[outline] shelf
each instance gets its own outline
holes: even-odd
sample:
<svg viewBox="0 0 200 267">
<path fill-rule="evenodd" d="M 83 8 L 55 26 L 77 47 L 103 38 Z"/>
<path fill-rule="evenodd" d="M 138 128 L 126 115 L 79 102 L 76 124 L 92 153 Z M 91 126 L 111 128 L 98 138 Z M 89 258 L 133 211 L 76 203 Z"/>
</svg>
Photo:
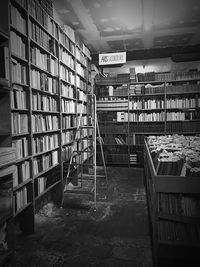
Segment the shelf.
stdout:
<svg viewBox="0 0 200 267">
<path fill-rule="evenodd" d="M 44 52 L 50 55 L 55 59 L 59 59 L 58 58 L 57 56 L 53 54 L 49 51 L 46 49 L 41 45 L 34 40 L 32 39 L 30 39 L 31 43 L 35 45 L 33 46 L 35 46 Z"/>
<path fill-rule="evenodd" d="M 29 87 L 29 85 L 28 84 L 24 84 L 19 82 L 12 81 L 12 84 L 19 85 L 25 87 Z"/>
<path fill-rule="evenodd" d="M 13 138 L 20 137 L 27 135 L 29 135 L 29 133 L 28 132 L 24 133 L 12 134 L 12 136 Z"/>
<path fill-rule="evenodd" d="M 29 160 L 31 157 L 32 156 L 26 156 L 28 157 L 19 158 L 21 159 L 16 159 L 15 163 L 17 164 L 22 162 L 25 161 Z"/>
<path fill-rule="evenodd" d="M 52 148 L 52 149 L 41 152 L 40 152 L 33 154 L 33 157 L 35 157 L 48 153 L 53 151 L 59 149 L 59 147 L 54 147 L 56 148 Z"/>
<path fill-rule="evenodd" d="M 57 97 L 58 98 L 59 97 L 57 93 L 52 93 L 48 91 L 46 91 L 39 89 L 31 87 L 31 89 L 38 92 L 42 94 L 49 95 L 53 97 Z"/>
<path fill-rule="evenodd" d="M 28 113 L 30 111 L 27 109 L 21 109 L 15 108 L 11 108 L 11 111 L 14 112 L 24 113 Z"/>
<path fill-rule="evenodd" d="M 56 164 L 45 170 L 33 176 L 33 179 L 35 179 L 44 174 L 45 173 L 46 173 L 58 166 L 59 166 L 59 163 Z"/>
<path fill-rule="evenodd" d="M 61 60 L 60 61 L 60 62 L 64 67 L 68 69 L 74 73 L 75 73 L 75 70 L 69 66 Z"/>
<path fill-rule="evenodd" d="M 37 113 L 50 114 L 61 114 L 57 111 L 50 111 L 36 110 L 32 110 L 33 113 Z"/>
<path fill-rule="evenodd" d="M 61 43 L 58 44 L 63 48 L 64 48 L 64 50 L 68 53 L 74 58 L 75 58 L 75 55 L 67 48 Z M 67 38 L 74 44 L 75 44 L 72 40 L 71 41 L 67 35 Z M 65 33 L 65 35 L 66 35 L 66 34 Z"/>
<path fill-rule="evenodd" d="M 11 57 L 15 58 L 16 60 L 26 64 L 28 64 L 28 60 L 25 58 L 23 58 L 13 53 L 11 53 Z"/>
<path fill-rule="evenodd" d="M 73 98 L 61 95 L 61 98 L 68 100 L 71 100 L 76 101 L 76 98 Z"/>
<path fill-rule="evenodd" d="M 28 203 L 26 204 L 28 205 L 26 205 L 22 208 L 18 210 L 14 213 L 14 217 L 18 216 L 18 215 L 24 211 L 26 209 L 32 205 L 32 203 L 30 202 Z"/>
<path fill-rule="evenodd" d="M 50 186 L 46 188 L 44 192 L 43 192 L 39 195 L 35 197 L 35 201 L 39 200 L 39 199 L 47 193 L 54 187 L 61 183 L 61 181 L 58 181 L 56 182 Z"/>
<path fill-rule="evenodd" d="M 47 70 L 43 69 L 40 67 L 32 63 L 31 62 L 31 67 L 36 69 L 47 74 L 47 75 L 52 77 L 57 78 L 57 75 L 54 75 Z"/>
<path fill-rule="evenodd" d="M 10 25 L 11 30 L 12 30 L 17 34 L 19 35 L 24 39 L 28 38 L 27 37 L 27 35 L 22 32 L 15 27 L 14 25 Z"/>
<path fill-rule="evenodd" d="M 38 21 L 29 13 L 29 19 L 31 20 L 41 28 L 43 28 L 41 29 L 45 31 L 45 33 L 46 33 L 51 37 L 54 39 L 56 39 L 54 36 L 49 33 L 48 29 L 47 29 Z M 46 16 L 49 16 L 46 12 L 44 12 L 48 15 Z"/>
<path fill-rule="evenodd" d="M 58 132 L 61 130 L 59 129 L 55 129 L 57 130 L 42 131 L 38 132 L 33 132 L 33 135 L 43 135 L 51 133 Z"/>
<path fill-rule="evenodd" d="M 5 87 L 3 89 L 9 91 L 10 90 L 9 85 L 9 81 L 7 79 L 0 77 L 0 86 L 1 86 Z M 3 88 L 0 88 L 1 89 Z"/>
<path fill-rule="evenodd" d="M 27 179 L 13 188 L 13 190 L 14 192 L 20 189 L 29 183 L 33 181 L 32 180 L 30 177 L 29 179 Z"/>
</svg>

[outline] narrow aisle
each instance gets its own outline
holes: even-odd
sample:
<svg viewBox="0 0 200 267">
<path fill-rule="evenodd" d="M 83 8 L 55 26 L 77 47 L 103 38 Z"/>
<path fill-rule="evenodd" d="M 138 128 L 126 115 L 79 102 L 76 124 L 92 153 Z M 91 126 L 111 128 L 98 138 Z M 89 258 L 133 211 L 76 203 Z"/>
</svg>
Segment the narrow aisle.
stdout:
<svg viewBox="0 0 200 267">
<path fill-rule="evenodd" d="M 69 206 L 62 209 L 57 209 L 54 205 L 50 203 L 43 208 L 36 216 L 36 233 L 28 237 L 19 237 L 17 241 L 17 259 L 16 266 L 19 267 L 27 266 L 32 267 L 40 266 L 57 267 L 63 266 L 84 267 L 94 266 L 111 267 L 152 267 L 151 246 L 150 241 L 146 200 L 145 191 L 143 183 L 143 169 L 134 169 L 115 167 L 108 167 L 108 173 L 109 183 L 108 198 L 105 198 L 105 188 L 103 179 L 100 178 L 98 184 L 98 199 L 97 212 L 92 208 L 92 204 L 87 197 L 81 200 L 76 200 L 76 209 L 69 208 Z"/>
</svg>

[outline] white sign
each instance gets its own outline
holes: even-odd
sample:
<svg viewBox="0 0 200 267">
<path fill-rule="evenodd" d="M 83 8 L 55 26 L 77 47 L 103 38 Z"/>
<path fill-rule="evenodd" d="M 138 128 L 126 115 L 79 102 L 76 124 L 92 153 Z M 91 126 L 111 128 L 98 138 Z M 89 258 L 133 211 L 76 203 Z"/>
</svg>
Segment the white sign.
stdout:
<svg viewBox="0 0 200 267">
<path fill-rule="evenodd" d="M 109 65 L 118 64 L 122 64 L 126 63 L 126 52 L 120 52 L 118 53 L 113 53 L 99 54 L 99 65 Z"/>
</svg>

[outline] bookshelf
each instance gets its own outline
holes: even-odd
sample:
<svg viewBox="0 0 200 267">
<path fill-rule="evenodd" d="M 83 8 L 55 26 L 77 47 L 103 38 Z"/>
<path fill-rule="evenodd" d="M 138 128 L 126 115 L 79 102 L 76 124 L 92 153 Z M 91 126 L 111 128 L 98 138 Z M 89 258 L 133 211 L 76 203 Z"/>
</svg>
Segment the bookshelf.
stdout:
<svg viewBox="0 0 200 267">
<path fill-rule="evenodd" d="M 164 266 L 163 263 L 170 265 L 175 262 L 177 266 L 184 263 L 194 267 L 200 261 L 199 254 L 199 242 L 200 238 L 199 233 L 200 224 L 199 209 L 200 198 L 199 183 L 199 178 L 200 170 L 198 164 L 200 158 L 199 151 L 199 136 L 176 135 L 150 136 L 145 140 L 145 182 L 149 214 L 151 224 L 153 251 L 156 266 Z"/>
<path fill-rule="evenodd" d="M 1 61 L 0 72 L 0 136 L 0 266 L 10 266 L 13 264 L 14 254 L 14 241 L 13 224 L 13 180 L 15 180 L 17 175 L 16 168 L 13 164 L 14 164 L 15 160 L 15 149 L 11 147 L 11 139 L 12 135 L 11 132 L 11 115 L 10 94 L 11 90 L 10 85 L 10 51 L 9 40 L 10 36 L 9 29 L 8 2 L 6 1 L 1 5 L 0 16 L 0 57 Z"/>
<path fill-rule="evenodd" d="M 121 77 L 97 77 L 95 88 L 98 100 L 97 105 L 101 134 L 104 140 L 106 150 L 110 143 L 114 140 L 115 148 L 119 145 L 115 137 L 121 138 L 120 147 L 124 151 L 123 145 L 127 144 L 127 154 L 124 162 L 129 165 L 136 164 L 143 164 L 143 158 L 142 154 L 144 143 L 144 137 L 152 134 L 156 135 L 163 134 L 178 133 L 191 134 L 200 132 L 199 113 L 199 109 L 200 87 L 199 83 L 200 79 L 200 72 L 194 71 L 192 72 L 160 73 L 149 73 L 133 75 L 130 72 L 130 76 L 125 75 L 123 82 Z M 116 162 L 116 156 L 114 160 L 110 159 L 108 163 L 112 163 Z M 124 91 L 121 89 L 127 85 L 128 90 Z M 120 156 L 118 163 L 121 162 Z"/>
<path fill-rule="evenodd" d="M 10 51 L 11 73 L 11 99 L 10 103 L 11 107 L 12 145 L 16 150 L 16 158 L 17 176 L 14 181 L 13 185 L 14 203 L 14 215 L 15 223 L 19 225 L 21 230 L 26 233 L 30 233 L 34 232 L 34 215 L 44 204 L 50 200 L 60 206 L 63 194 L 64 178 L 64 170 L 70 156 L 71 143 L 73 142 L 80 110 L 83 105 L 85 112 L 83 119 L 87 125 L 87 95 L 90 84 L 89 78 L 90 52 L 71 28 L 67 26 L 59 25 L 55 20 L 53 16 L 53 8 L 52 1 L 37 0 L 10 0 L 9 5 L 10 21 L 9 25 L 10 37 Z M 4 132 L 10 130 L 5 127 Z"/>
</svg>

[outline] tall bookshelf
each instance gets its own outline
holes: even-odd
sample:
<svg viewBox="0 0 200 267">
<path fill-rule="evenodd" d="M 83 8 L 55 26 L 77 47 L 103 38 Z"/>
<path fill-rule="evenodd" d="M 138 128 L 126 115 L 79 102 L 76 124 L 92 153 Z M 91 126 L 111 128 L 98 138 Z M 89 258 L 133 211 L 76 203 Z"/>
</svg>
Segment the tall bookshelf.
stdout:
<svg viewBox="0 0 200 267">
<path fill-rule="evenodd" d="M 0 234 L 0 266 L 12 266 L 14 256 L 13 227 L 13 181 L 17 175 L 15 166 L 12 164 L 15 160 L 15 150 L 11 146 L 11 118 L 10 95 L 11 88 L 10 87 L 10 54 L 9 37 L 10 39 L 9 28 L 8 3 L 6 1 L 2 3 L 0 13 L 0 57 L 1 61 L 0 72 L 0 136 Z"/>
<path fill-rule="evenodd" d="M 19 0 L 10 0 L 9 4 L 11 17 L 10 20 L 11 72 L 12 92 L 11 90 L 12 126 L 12 144 L 16 149 L 18 178 L 14 182 L 14 217 L 23 232 L 30 233 L 34 231 L 34 213 L 49 200 L 53 200 L 56 204 L 60 206 L 63 196 L 64 176 L 65 163 L 67 164 L 68 158 L 70 154 L 70 142 L 73 142 L 79 111 L 82 105 L 87 106 L 86 97 L 89 85 L 89 78 L 85 73 L 89 72 L 90 53 L 83 43 L 75 37 L 75 33 L 70 27 L 60 25 L 53 19 L 53 7 L 51 1 Z"/>
<path fill-rule="evenodd" d="M 136 74 L 134 80 L 127 76 L 121 84 L 118 77 L 114 78 L 110 77 L 106 78 L 101 78 L 97 77 L 95 88 L 98 100 L 97 105 L 101 134 L 104 140 L 106 157 L 108 158 L 107 163 L 112 164 L 123 162 L 128 165 L 143 164 L 143 157 L 144 137 L 150 135 L 177 133 L 191 134 L 200 132 L 199 110 L 200 106 L 199 100 L 200 96 L 200 71 L 194 71 L 192 72 L 160 73 L 156 73 Z M 125 94 L 119 95 L 118 91 L 122 90 L 123 86 L 127 87 Z M 108 156 L 117 150 L 119 151 L 119 156 Z M 112 152 L 106 151 L 111 143 Z M 123 161 L 122 154 L 126 154 Z M 126 145 L 127 149 L 123 150 Z"/>
<path fill-rule="evenodd" d="M 200 157 L 199 152 L 200 136 L 183 135 L 153 136 L 148 137 L 145 141 L 145 151 L 144 155 L 145 161 L 145 184 L 147 195 L 147 199 L 152 237 L 153 251 L 155 266 L 198 266 L 200 261 L 199 253 L 200 239 L 199 231 L 200 227 L 199 206 L 200 201 L 199 178 L 200 171 L 199 164 Z"/>
</svg>

